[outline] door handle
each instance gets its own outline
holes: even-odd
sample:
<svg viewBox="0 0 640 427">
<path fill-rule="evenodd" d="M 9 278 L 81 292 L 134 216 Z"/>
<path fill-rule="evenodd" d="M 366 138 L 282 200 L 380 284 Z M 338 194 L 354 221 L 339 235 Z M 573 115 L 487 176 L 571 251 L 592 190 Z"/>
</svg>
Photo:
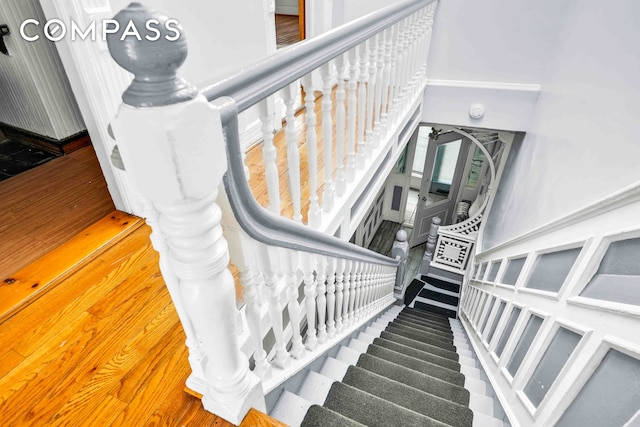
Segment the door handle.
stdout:
<svg viewBox="0 0 640 427">
<path fill-rule="evenodd" d="M 4 42 L 4 37 L 10 35 L 10 31 L 7 25 L 5 24 L 1 24 L 0 27 L 0 52 L 1 52 L 6 55 L 9 55 L 8 50 Z"/>
</svg>

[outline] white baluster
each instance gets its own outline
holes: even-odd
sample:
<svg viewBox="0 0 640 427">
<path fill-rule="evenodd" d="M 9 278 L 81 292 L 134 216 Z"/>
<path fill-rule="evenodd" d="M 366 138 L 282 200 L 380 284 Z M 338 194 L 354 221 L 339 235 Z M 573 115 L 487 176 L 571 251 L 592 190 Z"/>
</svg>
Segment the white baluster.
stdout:
<svg viewBox="0 0 640 427">
<path fill-rule="evenodd" d="M 326 275 L 327 285 L 327 333 L 329 338 L 335 337 L 336 327 L 335 317 L 336 309 L 336 287 L 335 278 L 336 262 L 335 258 L 329 258 L 328 256 L 326 265 L 327 277 Z"/>
<path fill-rule="evenodd" d="M 295 120 L 295 104 L 298 93 L 299 82 L 297 81 L 284 88 L 283 93 L 283 98 L 286 108 L 285 118 L 286 118 L 285 136 L 287 145 L 287 154 L 288 170 L 289 186 L 293 208 L 293 220 L 297 222 L 302 222 L 301 207 L 300 167 L 300 157 L 298 145 L 298 135 Z"/>
<path fill-rule="evenodd" d="M 349 260 L 350 261 L 345 261 L 344 288 L 343 306 L 342 315 L 342 319 L 343 327 L 347 327 L 351 321 L 351 314 L 353 311 L 353 299 L 351 291 L 351 272 L 353 268 L 354 262 Z"/>
<path fill-rule="evenodd" d="M 280 302 L 280 297 L 284 289 L 284 281 L 280 279 L 277 271 L 274 267 L 278 259 L 277 253 L 279 248 L 271 247 L 261 244 L 257 244 L 256 251 L 259 265 L 263 275 L 268 293 L 268 308 L 270 320 L 276 343 L 275 347 L 276 353 L 272 363 L 280 368 L 284 368 L 290 363 L 289 355 L 286 349 L 286 343 L 284 337 L 284 329 L 282 321 L 282 308 Z"/>
<path fill-rule="evenodd" d="M 315 94 L 313 88 L 311 73 L 304 78 L 306 118 L 307 134 L 307 155 L 309 174 L 309 181 L 310 203 L 308 215 L 308 223 L 313 229 L 318 229 L 321 223 L 321 210 L 318 201 L 318 190 L 317 173 L 318 169 L 317 162 L 318 155 L 317 148 L 316 121 L 315 104 Z"/>
<path fill-rule="evenodd" d="M 407 60 L 405 51 L 407 36 L 407 21 L 405 19 L 400 22 L 400 29 L 398 43 L 398 61 L 396 71 L 397 74 L 396 79 L 396 85 L 394 103 L 395 108 L 394 110 L 396 121 L 403 111 L 404 103 L 403 95 L 404 95 L 405 82 L 404 80 Z"/>
<path fill-rule="evenodd" d="M 269 204 L 268 209 L 275 214 L 280 215 L 280 204 L 279 183 L 278 170 L 276 162 L 277 158 L 277 154 L 274 144 L 274 130 L 273 126 L 274 114 L 274 110 L 273 103 L 271 98 L 267 98 L 259 102 L 260 119 L 262 124 L 263 148 L 263 156 L 265 164 L 265 171 L 269 200 Z"/>
<path fill-rule="evenodd" d="M 390 104 L 391 78 L 392 54 L 394 27 L 387 28 L 385 32 L 384 60 L 384 64 L 381 107 L 381 137 L 386 138 L 388 134 L 388 126 L 389 128 L 388 116 Z"/>
<path fill-rule="evenodd" d="M 324 256 L 317 255 L 317 272 L 316 276 L 317 284 L 317 291 L 316 302 L 318 317 L 318 342 L 321 344 L 325 343 L 327 338 L 326 316 L 327 300 L 326 294 L 327 288 L 326 284 L 327 272 L 327 262 Z"/>
<path fill-rule="evenodd" d="M 347 182 L 354 182 L 356 174 L 356 154 L 355 149 L 357 138 L 356 132 L 357 118 L 357 99 L 358 83 L 357 79 L 358 75 L 357 50 L 354 46 L 348 53 L 349 61 L 348 103 L 348 133 L 347 156 Z"/>
<path fill-rule="evenodd" d="M 378 307 L 380 307 L 382 300 L 384 296 L 384 288 L 387 280 L 388 280 L 386 275 L 385 272 L 386 267 L 382 266 L 378 269 L 378 283 L 377 288 L 376 299 L 378 302 Z"/>
<path fill-rule="evenodd" d="M 373 123 L 375 103 L 375 92 L 377 63 L 376 59 L 377 51 L 377 37 L 374 36 L 368 40 L 369 50 L 369 64 L 367 90 L 366 128 L 365 138 L 366 142 L 366 154 L 367 158 L 371 158 L 372 156 L 374 145 Z"/>
<path fill-rule="evenodd" d="M 346 177 L 344 165 L 345 161 L 345 150 L 344 150 L 346 123 L 345 98 L 345 76 L 346 68 L 345 53 L 336 58 L 336 62 L 338 85 L 336 93 L 336 156 L 337 160 L 336 179 L 336 195 L 343 196 L 346 190 Z"/>
<path fill-rule="evenodd" d="M 402 28 L 402 23 L 400 22 L 393 26 L 392 51 L 392 58 L 390 70 L 390 89 L 388 115 L 389 124 L 395 124 L 398 118 L 398 97 L 399 93 L 398 89 L 399 71 L 401 56 L 399 51 L 400 49 L 400 35 Z"/>
<path fill-rule="evenodd" d="M 417 84 L 415 71 L 417 42 L 418 31 L 417 27 L 418 21 L 418 14 L 416 13 L 409 18 L 410 25 L 409 27 L 408 50 L 408 58 L 407 81 L 408 98 L 411 99 L 414 93 L 414 90 Z"/>
<path fill-rule="evenodd" d="M 358 262 L 356 273 L 355 303 L 354 308 L 354 319 L 359 320 L 361 317 L 363 293 L 363 280 L 364 262 Z"/>
<path fill-rule="evenodd" d="M 365 309 L 366 298 L 367 284 L 367 270 L 369 266 L 367 263 L 362 263 L 360 274 L 360 289 L 359 308 L 357 312 L 359 320 L 364 317 Z"/>
<path fill-rule="evenodd" d="M 288 306 L 288 310 L 292 331 L 292 345 L 290 353 L 294 358 L 298 359 L 302 357 L 305 351 L 300 331 L 301 315 L 300 306 L 298 302 L 298 294 L 299 280 L 297 274 L 299 252 L 291 250 L 283 254 L 284 265 L 286 272 Z"/>
<path fill-rule="evenodd" d="M 373 144 L 374 148 L 378 148 L 380 144 L 381 131 L 382 96 L 384 81 L 384 68 L 385 32 L 377 34 L 377 47 L 378 47 L 376 67 L 377 67 L 376 78 L 374 120 L 374 140 Z"/>
<path fill-rule="evenodd" d="M 321 65 L 322 89 L 322 130 L 324 158 L 324 177 L 323 208 L 325 212 L 331 212 L 334 206 L 335 190 L 332 178 L 333 168 L 332 169 L 333 146 L 332 98 L 331 62 Z"/>
<path fill-rule="evenodd" d="M 374 311 L 378 309 L 380 304 L 381 295 L 381 291 L 380 289 L 383 282 L 382 271 L 383 267 L 378 265 L 379 266 L 375 266 L 374 273 L 374 292 L 372 300 L 373 302 L 373 307 Z"/>
<path fill-rule="evenodd" d="M 405 20 L 405 25 L 403 49 L 403 56 L 404 64 L 402 68 L 403 73 L 402 75 L 401 100 L 402 104 L 400 112 L 404 112 L 408 104 L 408 100 L 410 73 L 411 60 L 410 55 L 411 31 L 412 26 L 411 21 L 412 17 L 407 17 Z"/>
<path fill-rule="evenodd" d="M 349 325 L 353 324 L 355 320 L 355 312 L 357 307 L 356 303 L 357 297 L 357 271 L 359 263 L 355 261 L 350 261 L 349 269 L 350 273 L 349 283 L 350 285 L 348 317 L 349 319 Z"/>
<path fill-rule="evenodd" d="M 367 82 L 368 78 L 367 65 L 367 43 L 364 42 L 358 46 L 360 71 L 358 79 L 358 111 L 357 134 L 358 147 L 357 152 L 357 159 L 356 164 L 358 169 L 364 169 L 366 162 L 366 141 L 365 137 L 367 108 Z"/>
<path fill-rule="evenodd" d="M 301 264 L 303 272 L 303 276 L 305 300 L 305 304 L 307 319 L 307 335 L 305 343 L 305 347 L 309 350 L 314 350 L 317 346 L 318 341 L 317 341 L 315 325 L 316 313 L 316 302 L 315 298 L 316 294 L 316 287 L 314 275 L 315 264 L 314 255 L 307 253 L 301 253 Z"/>
<path fill-rule="evenodd" d="M 377 57 L 378 53 L 378 37 L 374 36 L 368 40 L 369 46 L 369 73 L 367 87 L 367 115 L 366 126 L 367 158 L 371 158 L 373 152 L 375 141 L 373 135 L 373 120 L 375 115 L 376 99 L 376 88 L 377 78 L 376 74 L 378 65 Z"/>
<path fill-rule="evenodd" d="M 336 261 L 336 273 L 335 296 L 336 296 L 335 303 L 335 325 L 337 333 L 341 333 L 343 329 L 343 315 L 344 301 L 346 293 L 344 282 L 345 274 L 344 274 L 346 262 L 343 258 L 338 258 Z"/>
<path fill-rule="evenodd" d="M 229 251 L 232 263 L 238 268 L 243 291 L 245 306 L 245 314 L 250 336 L 255 364 L 254 373 L 264 380 L 271 376 L 271 366 L 267 360 L 267 354 L 264 349 L 262 339 L 261 304 L 259 274 L 253 262 L 256 258 L 254 247 L 255 243 L 240 227 L 232 211 L 229 201 L 224 193 L 217 198 L 222 212 L 222 222 L 225 234 L 229 243 Z"/>
<path fill-rule="evenodd" d="M 373 285 L 373 273 L 372 275 L 373 268 L 373 264 L 367 264 L 364 277 L 365 288 L 363 306 L 363 314 L 365 315 L 369 313 L 371 308 L 370 306 L 371 302 L 371 297 Z"/>
</svg>

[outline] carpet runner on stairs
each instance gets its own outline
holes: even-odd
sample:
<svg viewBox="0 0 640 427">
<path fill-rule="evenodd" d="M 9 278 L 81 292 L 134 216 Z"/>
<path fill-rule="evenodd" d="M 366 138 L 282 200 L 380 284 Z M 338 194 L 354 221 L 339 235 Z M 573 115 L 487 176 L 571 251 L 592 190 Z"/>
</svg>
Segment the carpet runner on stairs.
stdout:
<svg viewBox="0 0 640 427">
<path fill-rule="evenodd" d="M 347 346 L 340 347 L 333 357 L 328 357 L 318 372 L 310 370 L 296 394 L 285 390 L 271 413 L 273 417 L 293 426 L 313 427 L 340 426 L 403 426 L 502 427 L 503 423 L 493 417 L 493 400 L 485 395 L 486 385 L 479 378 L 479 372 L 466 344 L 462 343 L 460 350 L 454 344 L 462 331 L 452 327 L 448 317 L 413 309 L 395 306 L 352 337 Z"/>
</svg>

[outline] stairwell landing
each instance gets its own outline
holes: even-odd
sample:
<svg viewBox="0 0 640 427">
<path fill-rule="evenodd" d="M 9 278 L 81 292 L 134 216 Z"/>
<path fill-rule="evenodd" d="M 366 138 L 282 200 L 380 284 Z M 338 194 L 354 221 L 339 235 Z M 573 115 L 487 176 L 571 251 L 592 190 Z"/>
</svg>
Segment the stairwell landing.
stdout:
<svg viewBox="0 0 640 427">
<path fill-rule="evenodd" d="M 330 352 L 324 360 L 313 365 L 302 375 L 303 381 L 294 381 L 283 389 L 269 414 L 275 418 L 292 426 L 314 427 L 349 426 L 420 426 L 505 427 L 500 415 L 494 417 L 494 403 L 490 386 L 484 381 L 459 321 L 440 314 L 394 305 L 376 319 L 366 325 Z"/>
</svg>

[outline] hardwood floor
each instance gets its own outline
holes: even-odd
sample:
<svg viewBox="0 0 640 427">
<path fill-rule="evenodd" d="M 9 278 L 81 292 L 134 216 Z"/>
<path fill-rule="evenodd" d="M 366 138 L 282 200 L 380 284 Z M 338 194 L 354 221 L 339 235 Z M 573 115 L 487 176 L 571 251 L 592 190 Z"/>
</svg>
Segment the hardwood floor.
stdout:
<svg viewBox="0 0 640 427">
<path fill-rule="evenodd" d="M 70 154 L 53 160 L 41 166 L 0 182 L 0 237 L 0 281 L 4 280 L 71 238 L 115 209 L 108 192 L 107 188 L 92 147 L 85 147 Z"/>
<path fill-rule="evenodd" d="M 110 248 L 45 295 L 4 322 L 0 331 L 0 361 L 0 417 L 4 426 L 45 425 L 120 425 L 124 426 L 169 425 L 227 426 L 231 425 L 202 409 L 199 400 L 184 393 L 184 384 L 189 371 L 184 334 L 159 271 L 157 253 L 150 247 L 148 226 L 142 225 L 126 239 Z"/>
<path fill-rule="evenodd" d="M 289 15 L 275 14 L 276 38 L 277 48 L 285 47 L 300 41 L 299 26 L 299 19 L 297 15 Z"/>
</svg>

